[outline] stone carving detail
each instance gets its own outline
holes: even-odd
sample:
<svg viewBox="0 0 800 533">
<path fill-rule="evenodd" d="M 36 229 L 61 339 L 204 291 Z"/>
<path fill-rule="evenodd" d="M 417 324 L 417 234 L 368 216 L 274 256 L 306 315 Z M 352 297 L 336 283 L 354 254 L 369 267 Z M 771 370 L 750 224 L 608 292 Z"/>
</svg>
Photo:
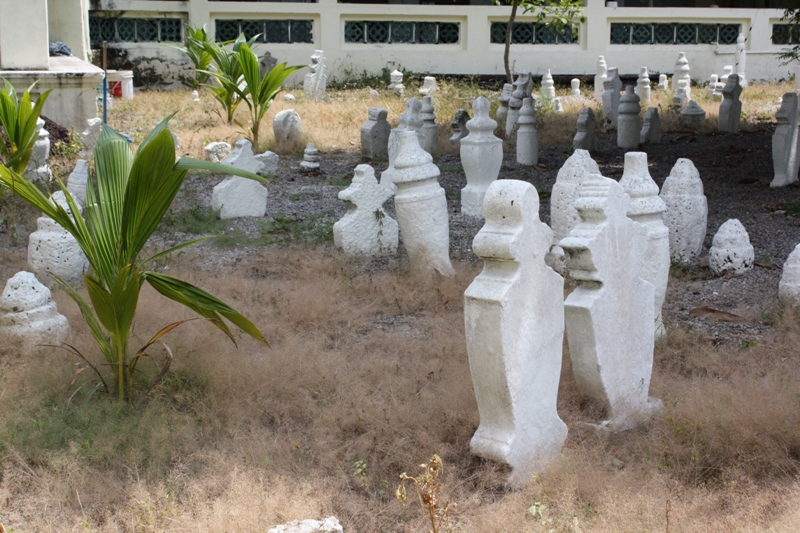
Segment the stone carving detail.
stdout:
<svg viewBox="0 0 800 533">
<path fill-rule="evenodd" d="M 333 225 L 334 244 L 349 254 L 375 256 L 395 254 L 398 244 L 398 223 L 383 210 L 383 203 L 392 196 L 392 192 L 379 184 L 375 177 L 374 169 L 369 165 L 363 164 L 357 166 L 350 186 L 339 192 L 338 198 L 348 203 L 348 212 Z"/>
<path fill-rule="evenodd" d="M 368 119 L 361 127 L 360 131 L 361 135 L 361 144 L 362 156 L 368 159 L 375 160 L 388 160 L 388 143 L 391 127 L 387 120 L 388 110 L 375 107 L 370 107 L 368 111 Z"/>
<path fill-rule="evenodd" d="M 739 128 L 742 106 L 740 99 L 742 88 L 740 84 L 740 78 L 738 74 L 730 75 L 722 93 L 724 99 L 719 108 L 719 132 L 737 133 Z"/>
<path fill-rule="evenodd" d="M 525 98 L 521 107 L 517 124 L 517 136 L 516 151 L 517 163 L 530 166 L 538 164 L 538 132 L 536 128 L 536 120 L 534 104 L 532 98 Z"/>
<path fill-rule="evenodd" d="M 39 344 L 48 344 L 59 345 L 66 341 L 69 334 L 69 324 L 66 317 L 58 313 L 56 303 L 51 300 L 51 291 L 38 281 L 34 274 L 22 271 L 16 274 L 7 282 L 0 298 L 0 335 L 6 342 L 13 343 L 23 350 L 29 350 Z"/>
<path fill-rule="evenodd" d="M 397 187 L 395 198 L 395 211 L 405 247 L 412 265 L 417 271 L 429 273 L 435 271 L 444 276 L 454 276 L 455 272 L 449 258 L 449 229 L 447 203 L 444 190 L 438 183 L 439 170 L 432 162 L 432 157 L 420 147 L 416 131 L 403 131 L 398 134 L 399 148 L 392 179 Z M 466 139 L 462 143 L 462 148 Z"/>
<path fill-rule="evenodd" d="M 665 202 L 660 198 L 658 185 L 654 182 L 648 171 L 647 154 L 643 152 L 627 152 L 625 156 L 624 171 L 619 183 L 630 197 L 627 214 L 629 218 L 643 225 L 647 230 L 647 245 L 640 277 L 654 285 L 654 330 L 656 340 L 666 333 L 663 323 L 662 309 L 666 294 L 670 265 L 670 251 L 669 230 L 663 221 L 662 215 L 666 210 Z"/>
<path fill-rule="evenodd" d="M 660 408 L 660 401 L 649 398 L 649 387 L 652 370 L 654 342 L 653 285 L 640 277 L 646 248 L 646 228 L 627 217 L 628 196 L 618 182 L 592 173 L 584 180 L 575 204 L 581 220 L 559 244 L 565 251 L 570 275 L 578 282 L 578 286 L 565 301 L 566 330 L 574 375 L 581 391 L 605 409 L 609 419 L 602 423 L 614 430 L 624 430 Z"/>
<path fill-rule="evenodd" d="M 707 200 L 704 194 L 702 181 L 696 168 L 690 159 L 681 158 L 676 162 L 669 175 L 664 182 L 660 195 L 666 207 L 663 217 L 664 222 L 669 230 L 669 241 L 671 259 L 676 262 L 692 263 L 698 260 L 702 251 L 707 229 L 707 217 L 708 211 Z"/>
<path fill-rule="evenodd" d="M 480 424 L 470 443 L 471 453 L 508 464 L 513 468 L 509 481 L 512 486 L 520 486 L 559 453 L 567 435 L 567 427 L 558 416 L 556 404 L 561 367 L 564 315 L 559 311 L 563 305 L 563 279 L 544 264 L 544 257 L 551 242 L 552 232 L 539 218 L 539 200 L 535 188 L 528 183 L 515 180 L 501 180 L 492 184 L 486 195 L 486 224 L 474 239 L 473 249 L 484 261 L 484 270 L 465 291 L 465 327 L 470 367 L 480 415 Z"/>
<path fill-rule="evenodd" d="M 458 109 L 451 124 L 451 129 L 453 130 L 453 134 L 449 139 L 451 143 L 460 146 L 460 141 L 467 136 L 469 132 L 466 125 L 470 118 L 468 111 L 464 109 Z"/>
<path fill-rule="evenodd" d="M 800 244 L 798 244 L 790 254 L 784 264 L 778 291 L 779 298 L 788 304 L 795 307 L 800 306 Z"/>
<path fill-rule="evenodd" d="M 649 107 L 645 113 L 639 140 L 640 144 L 657 144 L 661 142 L 662 133 L 661 132 L 661 121 L 660 116 L 656 107 Z"/>
<path fill-rule="evenodd" d="M 641 107 L 639 103 L 639 98 L 634 91 L 634 87 L 629 85 L 621 97 L 618 111 L 617 138 L 618 147 L 625 149 L 634 149 L 638 147 L 642 126 L 642 120 L 640 115 Z"/>
<path fill-rule="evenodd" d="M 796 93 L 785 93 L 780 108 L 776 114 L 777 124 L 772 140 L 772 150 L 774 174 L 770 187 L 782 187 L 798 181 L 798 172 L 800 168 L 800 157 L 798 157 L 798 144 L 800 140 L 798 133 L 800 109 L 798 107 L 798 97 Z"/>
<path fill-rule="evenodd" d="M 304 91 L 307 98 L 318 101 L 324 100 L 327 82 L 326 65 L 325 66 L 323 51 L 317 50 L 312 54 L 310 63 L 308 66 L 309 71 L 304 78 Z"/>
<path fill-rule="evenodd" d="M 722 224 L 713 238 L 711 248 L 709 252 L 709 267 L 713 274 L 720 276 L 729 273 L 740 275 L 753 268 L 754 262 L 754 249 L 749 240 L 749 236 L 745 228 L 738 219 L 731 219 Z"/>
<path fill-rule="evenodd" d="M 493 132 L 497 125 L 489 116 L 489 109 L 490 105 L 487 99 L 483 97 L 479 97 L 472 103 L 474 117 L 465 124 L 470 134 L 461 140 L 460 155 L 467 181 L 467 185 L 461 190 L 461 212 L 465 215 L 479 218 L 483 218 L 483 206 L 485 193 L 489 186 L 496 180 L 502 165 L 503 153 L 502 140 L 494 136 Z"/>
<path fill-rule="evenodd" d="M 436 117 L 434 113 L 434 106 L 432 102 L 431 96 L 424 96 L 423 98 L 420 116 L 422 123 L 419 132 L 420 143 L 422 147 L 426 152 L 431 153 L 438 147 L 439 133 L 438 125 L 436 123 Z"/>
<path fill-rule="evenodd" d="M 577 122 L 577 132 L 573 140 L 573 148 L 576 150 L 581 149 L 589 151 L 595 151 L 596 147 L 596 142 L 595 138 L 596 132 L 596 122 L 594 114 L 591 108 L 583 108 L 579 114 Z"/>
</svg>

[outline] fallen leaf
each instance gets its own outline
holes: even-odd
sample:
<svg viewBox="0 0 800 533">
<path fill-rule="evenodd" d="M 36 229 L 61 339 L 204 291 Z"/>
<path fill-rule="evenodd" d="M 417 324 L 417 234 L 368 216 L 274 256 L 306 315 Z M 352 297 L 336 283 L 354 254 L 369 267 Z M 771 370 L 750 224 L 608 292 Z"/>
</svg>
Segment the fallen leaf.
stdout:
<svg viewBox="0 0 800 533">
<path fill-rule="evenodd" d="M 753 263 L 757 266 L 767 269 L 775 270 L 776 269 L 780 270 L 782 268 L 777 265 L 773 263 L 770 262 L 760 261 L 757 260 Z"/>
<path fill-rule="evenodd" d="M 712 319 L 726 321 L 738 322 L 747 321 L 744 317 L 732 313 L 708 307 L 697 307 L 690 310 L 689 314 L 692 316 Z"/>
</svg>

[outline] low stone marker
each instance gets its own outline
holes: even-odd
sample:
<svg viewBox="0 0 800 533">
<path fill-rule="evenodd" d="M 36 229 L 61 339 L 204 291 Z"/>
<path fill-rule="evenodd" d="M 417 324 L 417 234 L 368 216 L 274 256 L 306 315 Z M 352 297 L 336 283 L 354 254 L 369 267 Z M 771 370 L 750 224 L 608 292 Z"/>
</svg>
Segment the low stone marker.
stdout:
<svg viewBox="0 0 800 533">
<path fill-rule="evenodd" d="M 577 132 L 573 140 L 573 148 L 576 150 L 581 149 L 589 151 L 595 151 L 596 147 L 596 121 L 594 113 L 591 108 L 583 108 L 579 114 L 577 122 Z"/>
<path fill-rule="evenodd" d="M 29 235 L 28 252 L 28 265 L 31 271 L 46 285 L 52 288 L 58 286 L 58 282 L 53 275 L 58 276 L 71 285 L 80 285 L 83 281 L 83 276 L 89 269 L 89 263 L 83 251 L 74 236 L 48 216 L 42 216 L 37 219 L 37 230 Z M 63 191 L 56 191 L 51 198 L 51 202 L 60 205 L 71 215 L 70 211 Z"/>
<path fill-rule="evenodd" d="M 711 74 L 707 87 L 707 96 L 709 100 L 714 99 L 716 87 L 719 81 L 719 76 L 716 74 Z"/>
<path fill-rule="evenodd" d="M 453 135 L 449 139 L 451 144 L 460 146 L 460 141 L 467 136 L 469 132 L 466 125 L 470 118 L 468 111 L 464 109 L 457 110 L 454 118 L 450 125 L 453 131 Z"/>
<path fill-rule="evenodd" d="M 483 218 L 484 197 L 488 188 L 497 178 L 502 165 L 503 153 L 502 140 L 496 137 L 493 132 L 498 124 L 489 117 L 490 103 L 485 97 L 479 97 L 472 103 L 474 117 L 465 124 L 470 134 L 461 141 L 460 156 L 468 184 L 461 190 L 461 211 L 463 215 L 479 218 Z"/>
<path fill-rule="evenodd" d="M 659 80 L 658 85 L 661 90 L 668 91 L 669 89 L 669 81 L 667 75 L 663 74 L 659 74 Z"/>
<path fill-rule="evenodd" d="M 635 89 L 634 90 L 636 94 L 640 99 L 640 105 L 646 108 L 649 104 L 651 96 L 651 89 L 650 80 L 647 67 L 641 67 L 640 72 Z"/>
<path fill-rule="evenodd" d="M 87 160 L 80 159 L 77 160 L 75 168 L 68 178 L 66 187 L 71 196 L 83 206 L 86 202 L 86 190 L 89 179 L 89 172 Z"/>
<path fill-rule="evenodd" d="M 383 203 L 392 196 L 392 191 L 380 185 L 375 177 L 374 169 L 369 165 L 363 164 L 356 166 L 351 185 L 338 193 L 338 198 L 348 203 L 348 210 L 344 216 L 333 225 L 334 244 L 349 254 L 375 256 L 395 254 L 398 246 L 398 223 L 383 210 Z"/>
<path fill-rule="evenodd" d="M 230 176 L 214 187 L 212 194 L 212 209 L 219 210 L 221 219 L 227 219 L 245 217 L 260 217 L 265 216 L 268 194 L 266 187 L 256 181 L 236 176 Z M 220 163 L 230 165 L 258 174 L 264 170 L 264 163 L 258 160 L 253 153 L 250 141 L 243 139 L 236 143 L 236 147 L 232 155 Z"/>
<path fill-rule="evenodd" d="M 780 109 L 776 112 L 777 125 L 772 140 L 772 150 L 774 174 L 770 187 L 783 187 L 797 181 L 800 168 L 800 157 L 798 157 L 798 144 L 800 140 L 798 133 L 800 110 L 798 106 L 798 98 L 797 93 L 784 93 Z"/>
<path fill-rule="evenodd" d="M 34 274 L 22 271 L 16 274 L 7 282 L 0 298 L 0 335 L 5 341 L 19 347 L 20 351 L 30 350 L 39 344 L 48 344 L 59 345 L 66 341 L 69 334 L 69 324 L 66 317 L 58 313 L 56 303 L 52 301 L 50 290 L 38 281 Z"/>
<path fill-rule="evenodd" d="M 742 106 L 740 99 L 742 88 L 738 74 L 731 74 L 722 92 L 724 100 L 720 105 L 719 112 L 719 132 L 737 133 L 739 128 Z"/>
<path fill-rule="evenodd" d="M 520 487 L 559 453 L 567 435 L 567 427 L 558 416 L 556 405 L 560 377 L 564 326 L 563 303 L 563 279 L 544 263 L 544 257 L 551 243 L 552 232 L 539 218 L 539 199 L 535 188 L 528 183 L 515 180 L 501 180 L 493 183 L 487 192 L 485 201 L 486 223 L 474 239 L 473 250 L 484 262 L 484 270 L 465 291 L 464 315 L 468 357 L 481 422 L 470 443 L 471 453 L 508 464 L 513 468 L 508 483 Z"/>
<path fill-rule="evenodd" d="M 594 91 L 595 101 L 601 105 L 603 101 L 602 97 L 605 90 L 604 86 L 604 82 L 607 76 L 608 67 L 603 55 L 600 55 L 598 59 L 596 70 L 596 74 L 594 78 Z"/>
<path fill-rule="evenodd" d="M 691 87 L 690 68 L 688 60 L 684 52 L 679 52 L 679 56 L 675 63 L 672 81 L 672 90 L 677 91 L 681 81 L 686 81 L 686 94 L 688 99 L 691 99 Z"/>
<path fill-rule="evenodd" d="M 293 109 L 288 109 L 278 112 L 273 120 L 273 131 L 276 142 L 279 147 L 290 147 L 300 142 L 302 138 L 302 121 L 298 113 Z"/>
<path fill-rule="evenodd" d="M 505 83 L 501 94 L 498 100 L 498 106 L 495 118 L 499 124 L 505 125 L 509 108 L 509 101 L 513 92 L 513 84 Z"/>
<path fill-rule="evenodd" d="M 319 152 L 313 143 L 308 143 L 304 151 L 304 160 L 300 163 L 301 171 L 307 173 L 317 173 L 320 168 L 320 162 Z"/>
<path fill-rule="evenodd" d="M 649 174 L 646 152 L 629 152 L 625 154 L 624 171 L 619 183 L 630 197 L 627 213 L 628 217 L 644 226 L 647 230 L 647 245 L 640 277 L 654 285 L 654 332 L 656 340 L 666 333 L 662 317 L 662 310 L 667 288 L 670 266 L 670 249 L 669 230 L 662 220 L 662 215 L 666 210 L 666 205 L 659 195 L 659 187 Z"/>
<path fill-rule="evenodd" d="M 423 79 L 423 86 L 419 90 L 419 94 L 424 97 L 425 96 L 434 96 L 437 92 L 437 85 L 436 78 L 432 76 L 425 76 Z"/>
<path fill-rule="evenodd" d="M 688 104 L 680 113 L 680 121 L 683 126 L 691 129 L 695 129 L 703 126 L 706 118 L 706 112 L 693 100 L 688 103 Z"/>
<path fill-rule="evenodd" d="M 343 529 L 336 516 L 332 516 L 320 521 L 311 519 L 303 520 L 295 520 L 282 525 L 277 526 L 268 530 L 268 533 L 343 533 Z"/>
<path fill-rule="evenodd" d="M 555 94 L 554 81 L 549 68 L 544 76 L 543 76 L 540 88 L 541 102 L 543 107 L 551 107 L 555 98 Z"/>
<path fill-rule="evenodd" d="M 388 160 L 388 143 L 391 127 L 387 120 L 388 110 L 376 107 L 370 107 L 368 110 L 368 117 L 366 122 L 362 125 L 360 130 L 361 138 L 361 149 L 363 157 L 372 160 Z"/>
<path fill-rule="evenodd" d="M 564 113 L 565 111 L 562 105 L 561 98 L 557 97 L 553 99 L 552 104 L 553 112 L 556 113 Z"/>
<path fill-rule="evenodd" d="M 663 184 L 660 196 L 665 203 L 666 209 L 663 215 L 664 224 L 669 228 L 669 243 L 671 259 L 676 262 L 693 263 L 698 260 L 702 251 L 707 229 L 707 217 L 708 211 L 707 200 L 704 194 L 702 181 L 696 168 L 690 159 L 680 158 L 676 163 Z"/>
<path fill-rule="evenodd" d="M 447 203 L 444 190 L 438 183 L 439 169 L 432 162 L 432 157 L 420 147 L 416 132 L 409 130 L 398 132 L 399 148 L 392 179 L 397 187 L 395 198 L 395 210 L 403 241 L 413 268 L 419 272 L 428 273 L 435 271 L 444 276 L 450 277 L 455 275 L 449 256 L 449 229 Z"/>
<path fill-rule="evenodd" d="M 642 126 L 642 120 L 640 115 L 641 107 L 639 103 L 639 98 L 634 92 L 634 87 L 629 84 L 620 99 L 617 122 L 617 143 L 618 147 L 628 150 L 637 148 L 639 143 Z"/>
<path fill-rule="evenodd" d="M 394 71 L 390 73 L 390 83 L 387 87 L 387 90 L 400 97 L 403 97 L 405 88 L 403 84 L 403 80 L 404 76 L 402 72 L 398 70 L 394 70 Z"/>
<path fill-rule="evenodd" d="M 200 99 L 199 93 L 197 90 L 193 90 L 191 94 L 192 100 L 194 102 L 198 102 L 202 101 Z"/>
<path fill-rule="evenodd" d="M 521 107 L 517 124 L 517 132 L 516 153 L 517 163 L 528 166 L 532 166 L 538 164 L 538 132 L 536 128 L 536 121 L 535 110 L 532 98 L 525 98 Z"/>
<path fill-rule="evenodd" d="M 565 300 L 565 316 L 567 335 L 573 371 L 580 390 L 605 409 L 609 419 L 602 424 L 615 431 L 627 429 L 659 409 L 661 403 L 648 397 L 653 363 L 654 337 L 654 286 L 640 277 L 646 248 L 647 228 L 627 217 L 628 197 L 619 182 L 591 173 L 583 182 L 575 206 L 582 219 L 559 244 L 565 250 L 569 274 L 579 285 Z"/>
<path fill-rule="evenodd" d="M 649 107 L 645 113 L 639 140 L 640 144 L 657 144 L 661 142 L 662 135 L 661 128 L 661 121 L 660 116 L 656 107 Z"/>
<path fill-rule="evenodd" d="M 570 95 L 573 96 L 580 96 L 580 80 L 577 78 L 573 78 L 570 83 L 571 85 L 571 90 Z"/>
<path fill-rule="evenodd" d="M 604 122 L 609 123 L 611 128 L 616 129 L 621 95 L 622 83 L 619 77 L 617 68 L 610 68 L 604 83 L 605 90 L 602 98 L 602 109 Z"/>
<path fill-rule="evenodd" d="M 420 113 L 422 124 L 419 131 L 420 143 L 422 147 L 426 152 L 431 153 L 438 148 L 439 132 L 438 126 L 436 123 L 436 117 L 434 111 L 434 107 L 431 96 L 424 96 Z"/>
<path fill-rule="evenodd" d="M 565 238 L 580 220 L 580 216 L 575 208 L 575 204 L 580 186 L 588 174 L 601 174 L 598 166 L 587 150 L 576 148 L 574 153 L 568 158 L 557 174 L 557 178 L 551 192 L 550 211 L 550 221 L 554 234 L 553 245 L 547 257 L 548 264 L 557 271 L 561 273 L 565 273 L 564 252 L 558 243 Z"/>
<path fill-rule="evenodd" d="M 212 142 L 205 146 L 204 149 L 205 156 L 208 161 L 218 163 L 228 158 L 232 152 L 232 148 L 230 144 L 226 142 Z"/>
<path fill-rule="evenodd" d="M 308 66 L 309 72 L 305 75 L 303 87 L 306 97 L 311 100 L 322 101 L 325 97 L 327 82 L 327 75 L 325 72 L 326 68 L 324 54 L 322 50 L 315 50 L 311 57 L 311 61 Z"/>
<path fill-rule="evenodd" d="M 800 244 L 798 244 L 790 254 L 784 264 L 781 278 L 779 284 L 778 292 L 779 298 L 788 304 L 795 307 L 800 306 Z"/>
<path fill-rule="evenodd" d="M 672 106 L 674 110 L 679 111 L 683 110 L 689 103 L 689 100 L 686 82 L 682 80 L 678 85 L 678 88 L 674 91 L 672 99 Z"/>
<path fill-rule="evenodd" d="M 712 241 L 712 245 L 709 254 L 709 267 L 713 274 L 719 276 L 729 273 L 740 275 L 753 268 L 754 262 L 754 249 L 749 240 L 749 236 L 745 228 L 738 219 L 730 219 L 720 226 Z"/>
</svg>

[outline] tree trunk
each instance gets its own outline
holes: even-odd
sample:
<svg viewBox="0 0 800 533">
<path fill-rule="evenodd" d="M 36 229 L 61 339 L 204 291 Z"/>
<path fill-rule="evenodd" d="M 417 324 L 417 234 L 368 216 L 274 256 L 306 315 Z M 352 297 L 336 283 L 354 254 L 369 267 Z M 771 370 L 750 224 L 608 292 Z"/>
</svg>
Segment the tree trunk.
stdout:
<svg viewBox="0 0 800 533">
<path fill-rule="evenodd" d="M 513 79 L 509 64 L 509 56 L 512 37 L 512 32 L 517 10 L 520 0 L 512 0 L 512 10 L 509 19 L 505 36 L 504 61 L 505 72 L 506 72 L 508 83 L 513 83 Z"/>
</svg>

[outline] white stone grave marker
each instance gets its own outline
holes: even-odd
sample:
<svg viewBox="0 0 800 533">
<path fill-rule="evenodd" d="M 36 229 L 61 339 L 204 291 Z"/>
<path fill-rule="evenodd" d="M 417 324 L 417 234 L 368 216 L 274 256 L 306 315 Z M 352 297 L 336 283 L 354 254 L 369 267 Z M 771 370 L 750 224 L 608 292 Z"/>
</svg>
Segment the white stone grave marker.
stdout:
<svg viewBox="0 0 800 533">
<path fill-rule="evenodd" d="M 461 190 L 461 213 L 472 217 L 483 218 L 483 206 L 485 193 L 488 188 L 497 178 L 502 165 L 503 153 L 502 140 L 496 137 L 493 132 L 497 125 L 489 116 L 490 105 L 487 99 L 479 96 L 472 104 L 474 117 L 465 124 L 470 134 L 461 140 L 460 155 L 467 181 L 467 185 Z"/>
<path fill-rule="evenodd" d="M 603 94 L 602 109 L 604 122 L 610 124 L 611 128 L 616 129 L 617 127 L 618 114 L 621 96 L 620 92 L 622 89 L 622 83 L 619 77 L 617 68 L 609 68 L 604 84 L 605 90 Z"/>
<path fill-rule="evenodd" d="M 383 203 L 392 196 L 392 191 L 380 185 L 375 177 L 374 169 L 369 165 L 363 164 L 357 166 L 350 186 L 338 193 L 338 198 L 348 203 L 348 211 L 333 227 L 334 243 L 346 253 L 356 255 L 367 255 L 371 256 L 392 255 L 396 252 L 398 244 L 398 223 L 383 210 Z"/>
<path fill-rule="evenodd" d="M 576 150 L 581 149 L 593 152 L 596 148 L 595 133 L 596 135 L 596 121 L 594 113 L 591 108 L 583 108 L 579 114 L 577 122 L 577 132 L 573 140 L 573 148 Z"/>
<path fill-rule="evenodd" d="M 617 146 L 624 149 L 634 149 L 638 147 L 642 126 L 642 119 L 640 115 L 641 107 L 639 103 L 639 97 L 635 94 L 633 86 L 629 85 L 620 99 L 617 122 Z"/>
<path fill-rule="evenodd" d="M 754 249 L 749 240 L 749 236 L 745 228 L 738 219 L 730 219 L 720 226 L 712 241 L 712 245 L 709 254 L 709 267 L 713 274 L 720 276 L 730 272 L 735 275 L 740 275 L 753 268 L 754 262 Z"/>
<path fill-rule="evenodd" d="M 439 131 L 434 111 L 434 107 L 431 96 L 424 96 L 423 98 L 420 116 L 422 123 L 419 131 L 420 143 L 422 147 L 426 152 L 431 153 L 438 148 L 439 135 Z"/>
<path fill-rule="evenodd" d="M 645 113 L 640 134 L 640 144 L 657 144 L 661 142 L 662 133 L 661 130 L 661 121 L 660 116 L 656 107 L 649 107 Z"/>
<path fill-rule="evenodd" d="M 516 151 L 517 163 L 529 166 L 538 164 L 538 132 L 536 128 L 536 120 L 534 104 L 532 98 L 525 98 L 521 107 L 519 117 L 517 124 L 517 136 Z"/>
<path fill-rule="evenodd" d="M 361 135 L 361 144 L 362 156 L 368 159 L 377 160 L 388 160 L 388 143 L 391 127 L 387 120 L 388 110 L 376 107 L 370 107 L 368 110 L 368 119 L 361 127 L 360 131 Z"/>
<path fill-rule="evenodd" d="M 691 160 L 682 157 L 674 165 L 669 175 L 664 182 L 660 195 L 666 207 L 663 217 L 664 223 L 669 229 L 670 251 L 671 259 L 676 262 L 692 263 L 699 259 L 707 231 L 707 216 L 708 212 L 707 201 L 703 191 L 703 184 L 698 172 Z"/>
<path fill-rule="evenodd" d="M 651 96 L 651 89 L 650 80 L 647 67 L 641 67 L 636 87 L 634 91 L 640 99 L 640 105 L 646 108 L 649 104 Z"/>
<path fill-rule="evenodd" d="M 52 301 L 50 290 L 38 281 L 34 274 L 22 271 L 16 274 L 7 282 L 0 298 L 0 336 L 7 342 L 18 347 L 20 351 L 29 350 L 39 344 L 59 345 L 66 341 L 69 334 L 69 324 L 66 317 L 58 313 L 56 303 Z"/>
<path fill-rule="evenodd" d="M 800 140 L 798 133 L 800 109 L 798 107 L 798 93 L 785 93 L 780 108 L 776 113 L 777 125 L 772 138 L 772 148 L 774 175 L 769 187 L 783 187 L 797 181 L 800 168 L 800 157 L 798 157 L 798 144 Z"/>
<path fill-rule="evenodd" d="M 601 105 L 603 101 L 603 94 L 605 90 L 604 86 L 604 82 L 607 76 L 608 67 L 603 55 L 599 56 L 596 69 L 596 74 L 594 78 L 594 89 L 595 101 Z"/>
</svg>

